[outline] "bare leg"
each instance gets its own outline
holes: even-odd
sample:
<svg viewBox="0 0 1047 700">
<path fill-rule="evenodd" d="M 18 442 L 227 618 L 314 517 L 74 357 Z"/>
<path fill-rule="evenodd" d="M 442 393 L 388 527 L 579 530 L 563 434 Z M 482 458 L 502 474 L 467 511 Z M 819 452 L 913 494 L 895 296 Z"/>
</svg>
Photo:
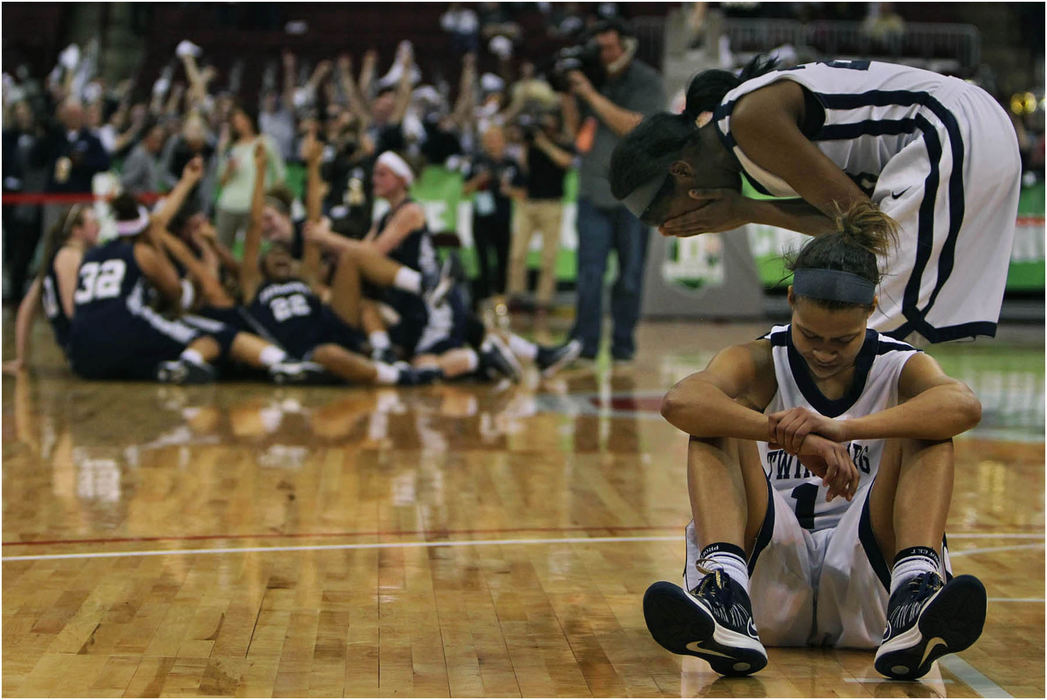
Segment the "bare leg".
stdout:
<svg viewBox="0 0 1047 700">
<path fill-rule="evenodd" d="M 330 305 L 332 309 L 341 319 L 352 327 L 357 328 L 361 327 L 362 301 L 362 293 L 360 271 L 354 255 L 351 251 L 345 251 L 339 257 L 337 266 L 331 286 Z"/>
<path fill-rule="evenodd" d="M 476 368 L 476 353 L 471 348 L 450 350 L 438 356 L 430 354 L 416 356 L 412 362 L 415 367 L 439 367 L 443 372 L 443 376 L 448 379 L 466 374 Z"/>
<path fill-rule="evenodd" d="M 312 359 L 333 374 L 354 383 L 363 384 L 376 384 L 378 373 L 374 363 L 362 356 L 351 352 L 338 345 L 332 344 L 323 344 L 314 349 Z"/>
<path fill-rule="evenodd" d="M 221 347 L 215 339 L 209 336 L 201 336 L 190 342 L 186 349 L 197 351 L 205 362 L 212 363 L 219 358 L 221 351 Z"/>
<path fill-rule="evenodd" d="M 954 467 L 952 441 L 899 440 L 888 440 L 870 496 L 870 521 L 879 546 L 888 562 L 901 550 L 919 546 L 932 548 L 940 554 L 947 516 L 952 494 Z"/>
<path fill-rule="evenodd" d="M 376 285 L 383 287 L 393 286 L 398 271 L 404 266 L 387 257 L 379 252 L 367 246 L 359 246 L 354 253 L 354 257 L 364 279 Z"/>
<path fill-rule="evenodd" d="M 272 344 L 258 336 L 249 333 L 241 332 L 236 335 L 230 348 L 230 355 L 233 360 L 252 367 L 259 368 L 265 367 L 261 360 L 262 352 Z"/>
<path fill-rule="evenodd" d="M 369 335 L 374 332 L 379 332 L 387 329 L 375 304 L 369 300 L 364 300 L 361 309 L 361 325 L 365 333 Z"/>
<path fill-rule="evenodd" d="M 691 437 L 688 450 L 688 488 L 698 544 L 704 546 L 716 542 L 731 543 L 750 553 L 765 516 L 767 507 L 767 492 L 766 479 L 760 464 L 755 443 L 727 438 L 700 439 Z"/>
</svg>

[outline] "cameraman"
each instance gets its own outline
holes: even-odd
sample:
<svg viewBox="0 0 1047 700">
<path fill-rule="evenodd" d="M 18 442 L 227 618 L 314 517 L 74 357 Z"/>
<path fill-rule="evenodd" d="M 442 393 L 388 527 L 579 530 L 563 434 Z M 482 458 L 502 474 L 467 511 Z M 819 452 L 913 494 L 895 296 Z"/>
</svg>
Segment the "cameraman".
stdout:
<svg viewBox="0 0 1047 700">
<path fill-rule="evenodd" d="M 597 25 L 591 33 L 594 50 L 598 50 L 598 70 L 572 70 L 567 75 L 570 93 L 563 98 L 564 117 L 568 133 L 574 136 L 582 154 L 579 170 L 577 285 L 576 320 L 572 335 L 583 342 L 582 359 L 593 360 L 598 353 L 602 327 L 602 290 L 608 255 L 613 248 L 617 255 L 619 272 L 612 290 L 611 309 L 614 324 L 611 350 L 613 359 L 620 363 L 631 362 L 635 353 L 634 330 L 639 317 L 644 268 L 649 230 L 612 196 L 607 173 L 612 152 L 620 137 L 632 130 L 645 116 L 666 108 L 666 98 L 661 76 L 654 68 L 634 58 L 637 43 L 621 20 L 613 19 Z M 595 87 L 591 77 L 599 77 L 601 71 L 604 78 Z"/>
<path fill-rule="evenodd" d="M 574 148 L 565 137 L 558 112 L 548 111 L 538 115 L 533 122 L 522 117 L 526 146 L 522 167 L 525 186 L 524 196 L 517 198 L 515 204 L 509 265 L 508 296 L 518 298 L 525 293 L 527 285 L 527 257 L 531 239 L 535 230 L 542 233 L 541 263 L 536 298 L 536 329 L 545 333 L 545 323 L 556 285 L 555 262 L 559 246 L 563 211 L 564 177 L 574 158 Z"/>
</svg>

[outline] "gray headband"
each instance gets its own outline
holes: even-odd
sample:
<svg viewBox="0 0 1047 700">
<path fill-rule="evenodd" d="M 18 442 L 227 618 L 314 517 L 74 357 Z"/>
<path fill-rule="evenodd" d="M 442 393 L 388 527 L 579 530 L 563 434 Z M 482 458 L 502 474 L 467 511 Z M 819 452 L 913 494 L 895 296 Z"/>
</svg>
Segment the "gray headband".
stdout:
<svg viewBox="0 0 1047 700">
<path fill-rule="evenodd" d="M 666 174 L 659 174 L 659 175 L 636 188 L 628 195 L 621 200 L 625 207 L 639 219 L 642 219 L 652 204 L 657 194 L 665 182 Z"/>
<path fill-rule="evenodd" d="M 867 279 L 851 273 L 839 270 L 802 268 L 795 271 L 792 285 L 794 295 L 817 299 L 864 305 L 872 304 L 875 297 L 875 284 Z"/>
</svg>

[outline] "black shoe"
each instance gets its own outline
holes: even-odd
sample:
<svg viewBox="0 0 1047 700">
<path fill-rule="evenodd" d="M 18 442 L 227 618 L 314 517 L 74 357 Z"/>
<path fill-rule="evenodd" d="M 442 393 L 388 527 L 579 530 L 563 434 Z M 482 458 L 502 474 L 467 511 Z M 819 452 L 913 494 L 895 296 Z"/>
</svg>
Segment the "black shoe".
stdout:
<svg viewBox="0 0 1047 700">
<path fill-rule="evenodd" d="M 304 384 L 319 383 L 331 377 L 323 366 L 313 362 L 289 360 L 277 363 L 269 367 L 268 372 L 273 382 L 279 384 Z"/>
<path fill-rule="evenodd" d="M 413 367 L 404 363 L 398 363 L 399 374 L 396 384 L 399 386 L 418 386 L 431 384 L 443 379 L 443 370 L 438 367 Z"/>
<path fill-rule="evenodd" d="M 891 596 L 888 603 L 886 632 L 876 654 L 874 664 L 877 671 L 887 677 L 903 680 L 916 679 L 926 674 L 935 660 L 943 655 L 964 650 L 976 641 L 981 634 L 986 614 L 986 592 L 982 583 L 975 577 L 968 575 L 956 576 L 944 585 L 938 574 L 932 572 L 919 575 L 901 585 Z"/>
<path fill-rule="evenodd" d="M 399 362 L 399 358 L 395 351 L 390 347 L 372 350 L 371 359 L 376 362 L 393 365 Z"/>
<path fill-rule="evenodd" d="M 561 369 L 575 361 L 581 355 L 582 345 L 579 339 L 573 339 L 568 342 L 557 347 L 549 347 L 539 346 L 535 362 L 541 371 L 542 377 L 549 378 Z"/>
<path fill-rule="evenodd" d="M 485 340 L 481 348 L 478 372 L 483 376 L 489 379 L 497 379 L 499 375 L 509 378 L 512 382 L 519 382 L 522 375 L 522 368 L 517 359 L 503 340 L 495 334 L 491 334 Z"/>
<path fill-rule="evenodd" d="M 652 637 L 662 646 L 673 653 L 697 656 L 708 662 L 716 673 L 726 676 L 743 676 L 757 672 L 767 664 L 767 654 L 759 638 L 752 617 L 750 599 L 742 587 L 720 571 L 713 571 L 702 579 L 690 594 L 674 584 L 662 581 L 651 585 L 646 591 L 643 602 L 645 620 Z"/>
<path fill-rule="evenodd" d="M 156 377 L 159 382 L 177 384 L 204 384 L 213 382 L 217 376 L 213 367 L 207 364 L 198 364 L 181 358 L 177 360 L 163 362 L 158 366 Z"/>
</svg>

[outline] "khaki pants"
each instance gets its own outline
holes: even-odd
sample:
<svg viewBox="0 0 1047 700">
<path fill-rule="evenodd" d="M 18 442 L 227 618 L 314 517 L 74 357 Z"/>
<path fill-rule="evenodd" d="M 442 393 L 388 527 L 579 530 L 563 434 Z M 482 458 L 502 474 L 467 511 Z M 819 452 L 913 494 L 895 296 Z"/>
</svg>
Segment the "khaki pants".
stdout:
<svg viewBox="0 0 1047 700">
<path fill-rule="evenodd" d="M 527 284 L 527 255 L 532 235 L 536 231 L 540 231 L 542 236 L 541 261 L 536 299 L 539 304 L 547 306 L 551 303 L 556 285 L 555 265 L 557 252 L 559 248 L 563 206 L 561 200 L 526 200 L 514 202 L 514 216 L 509 265 L 508 293 L 510 296 L 524 294 Z"/>
</svg>

